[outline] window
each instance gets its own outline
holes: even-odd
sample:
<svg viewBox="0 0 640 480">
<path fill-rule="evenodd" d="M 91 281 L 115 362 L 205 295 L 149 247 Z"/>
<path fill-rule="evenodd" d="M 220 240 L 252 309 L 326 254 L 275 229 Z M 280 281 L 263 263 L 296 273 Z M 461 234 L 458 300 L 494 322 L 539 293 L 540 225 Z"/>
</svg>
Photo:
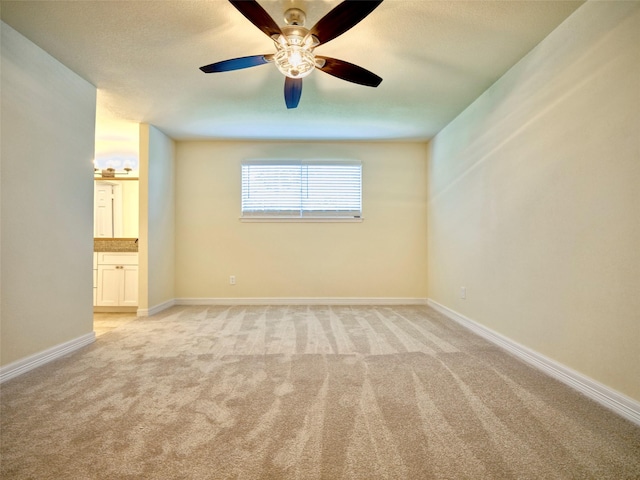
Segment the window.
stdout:
<svg viewBox="0 0 640 480">
<path fill-rule="evenodd" d="M 247 161 L 242 164 L 242 218 L 306 218 L 359 219 L 361 215 L 361 163 L 350 161 L 279 161 Z"/>
</svg>

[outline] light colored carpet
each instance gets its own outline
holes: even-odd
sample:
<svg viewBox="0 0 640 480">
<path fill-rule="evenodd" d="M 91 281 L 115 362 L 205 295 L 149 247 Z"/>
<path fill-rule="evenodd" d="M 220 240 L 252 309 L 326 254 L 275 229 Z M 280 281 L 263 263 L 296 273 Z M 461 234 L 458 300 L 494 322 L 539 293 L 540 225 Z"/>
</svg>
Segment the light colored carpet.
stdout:
<svg viewBox="0 0 640 480">
<path fill-rule="evenodd" d="M 153 317 L 137 319 L 102 335 L 92 346 L 3 384 L 1 395 L 2 479 L 519 479 L 640 479 L 640 429 L 563 385 L 539 373 L 427 307 L 252 307 L 175 307 Z"/>
</svg>

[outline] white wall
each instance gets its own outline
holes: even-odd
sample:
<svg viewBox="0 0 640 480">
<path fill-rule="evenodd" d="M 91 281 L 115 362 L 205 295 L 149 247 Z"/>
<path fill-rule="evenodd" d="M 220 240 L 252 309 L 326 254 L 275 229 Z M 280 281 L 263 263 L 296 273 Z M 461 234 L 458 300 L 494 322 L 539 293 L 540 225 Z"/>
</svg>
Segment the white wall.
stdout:
<svg viewBox="0 0 640 480">
<path fill-rule="evenodd" d="M 109 93 L 103 90 L 97 90 L 97 107 L 95 141 L 95 164 L 98 169 L 114 168 L 120 172 L 127 167 L 132 169 L 129 176 L 138 178 L 139 160 L 139 123 L 117 117 L 103 105 L 108 102 L 100 102 L 102 97 L 108 97 Z"/>
<path fill-rule="evenodd" d="M 426 146 L 421 143 L 335 143 L 237 142 L 177 142 L 176 199 L 176 293 L 179 298 L 390 298 L 426 299 Z M 363 164 L 363 223 L 244 223 L 239 221 L 241 206 L 241 160 L 252 158 L 335 158 L 360 160 Z M 236 275 L 237 285 L 229 285 L 229 275 Z"/>
<path fill-rule="evenodd" d="M 175 143 L 155 127 L 145 124 L 140 124 L 140 199 L 139 276 L 140 280 L 139 299 L 139 314 L 146 314 L 150 310 L 172 301 L 175 297 L 175 159 Z"/>
<path fill-rule="evenodd" d="M 92 332 L 93 173 L 94 132 L 96 89 L 7 25 L 1 22 L 1 162 L 1 245 L 0 249 L 2 284 L 1 299 L 1 364 L 5 365 Z"/>
<path fill-rule="evenodd" d="M 588 2 L 583 6 L 437 136 L 432 143 L 429 173 L 429 296 L 433 300 L 634 399 L 640 400 L 640 2 Z M 467 300 L 459 299 L 459 287 L 467 286 Z"/>
</svg>

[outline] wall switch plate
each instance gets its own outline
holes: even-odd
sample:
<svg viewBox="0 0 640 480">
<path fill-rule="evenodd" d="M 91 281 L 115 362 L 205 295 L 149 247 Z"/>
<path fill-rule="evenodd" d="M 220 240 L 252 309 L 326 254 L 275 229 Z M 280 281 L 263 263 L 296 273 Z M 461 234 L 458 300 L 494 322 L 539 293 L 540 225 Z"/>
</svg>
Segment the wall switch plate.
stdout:
<svg viewBox="0 0 640 480">
<path fill-rule="evenodd" d="M 466 287 L 461 287 L 460 290 L 460 298 L 462 299 L 466 299 Z"/>
<path fill-rule="evenodd" d="M 231 275 L 229 278 L 229 281 L 230 285 L 235 285 L 236 283 L 236 279 L 235 275 Z"/>
</svg>

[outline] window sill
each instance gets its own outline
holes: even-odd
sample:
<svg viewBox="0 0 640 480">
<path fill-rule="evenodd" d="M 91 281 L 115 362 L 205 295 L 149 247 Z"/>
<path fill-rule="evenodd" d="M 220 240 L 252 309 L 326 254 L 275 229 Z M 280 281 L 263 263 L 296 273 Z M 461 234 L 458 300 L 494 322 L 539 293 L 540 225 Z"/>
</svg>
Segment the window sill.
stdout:
<svg viewBox="0 0 640 480">
<path fill-rule="evenodd" d="M 356 218 L 354 217 L 293 217 L 271 216 L 260 216 L 258 217 L 240 217 L 239 220 L 244 223 L 363 223 L 363 217 Z"/>
</svg>

